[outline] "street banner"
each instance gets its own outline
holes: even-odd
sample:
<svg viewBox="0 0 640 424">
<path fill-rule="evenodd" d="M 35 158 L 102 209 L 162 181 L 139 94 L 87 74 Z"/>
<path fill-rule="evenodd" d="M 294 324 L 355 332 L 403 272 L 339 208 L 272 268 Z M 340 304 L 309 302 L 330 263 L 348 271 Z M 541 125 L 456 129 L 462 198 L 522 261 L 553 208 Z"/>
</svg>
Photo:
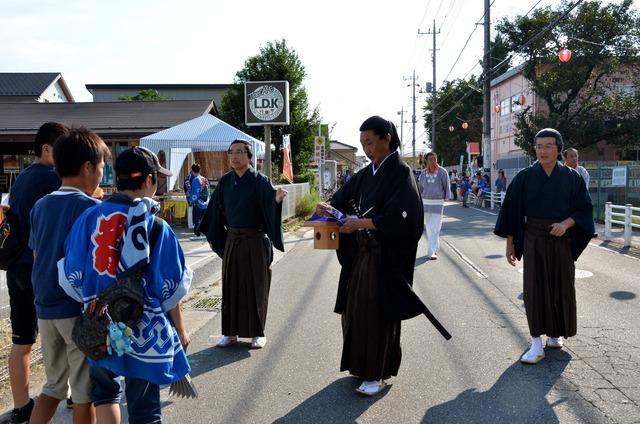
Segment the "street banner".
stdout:
<svg viewBox="0 0 640 424">
<path fill-rule="evenodd" d="M 290 135 L 283 135 L 283 141 L 282 145 L 283 149 L 283 162 L 282 160 L 283 166 L 282 173 L 289 183 L 293 183 L 294 179 L 292 164 L 291 150 L 290 139 Z"/>
</svg>

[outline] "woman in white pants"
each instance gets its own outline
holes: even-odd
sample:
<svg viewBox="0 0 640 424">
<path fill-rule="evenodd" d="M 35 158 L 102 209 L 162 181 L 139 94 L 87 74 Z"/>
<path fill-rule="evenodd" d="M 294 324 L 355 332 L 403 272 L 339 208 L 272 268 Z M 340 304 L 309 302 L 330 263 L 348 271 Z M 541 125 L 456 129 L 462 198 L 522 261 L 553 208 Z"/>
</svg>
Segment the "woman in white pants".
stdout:
<svg viewBox="0 0 640 424">
<path fill-rule="evenodd" d="M 441 227 L 444 201 L 451 196 L 450 189 L 450 181 L 446 170 L 438 165 L 436 152 L 431 152 L 427 153 L 426 158 L 427 165 L 420 175 L 419 180 L 420 191 L 424 206 L 425 226 L 427 234 L 428 247 L 427 254 L 427 260 L 437 259 L 437 254 L 439 247 L 439 235 Z"/>
</svg>

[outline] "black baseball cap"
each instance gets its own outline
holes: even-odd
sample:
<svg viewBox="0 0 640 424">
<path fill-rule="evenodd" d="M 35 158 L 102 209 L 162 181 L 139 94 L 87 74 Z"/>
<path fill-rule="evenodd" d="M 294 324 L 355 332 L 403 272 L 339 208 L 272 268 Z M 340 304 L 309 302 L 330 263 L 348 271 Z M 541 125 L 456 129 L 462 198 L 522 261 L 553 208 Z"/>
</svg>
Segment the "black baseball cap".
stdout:
<svg viewBox="0 0 640 424">
<path fill-rule="evenodd" d="M 172 177 L 172 172 L 161 166 L 158 158 L 155 153 L 145 147 L 135 146 L 124 151 L 117 157 L 115 165 L 116 174 L 118 179 L 128 179 L 135 178 L 157 173 Z"/>
</svg>

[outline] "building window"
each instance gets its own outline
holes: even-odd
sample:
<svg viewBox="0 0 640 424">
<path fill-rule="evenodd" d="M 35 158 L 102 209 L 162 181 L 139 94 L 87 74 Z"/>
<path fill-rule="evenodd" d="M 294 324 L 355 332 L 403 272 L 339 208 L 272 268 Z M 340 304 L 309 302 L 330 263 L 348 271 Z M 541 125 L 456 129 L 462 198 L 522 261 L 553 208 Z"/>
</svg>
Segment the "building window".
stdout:
<svg viewBox="0 0 640 424">
<path fill-rule="evenodd" d="M 511 97 L 512 112 L 516 112 L 521 110 L 522 109 L 522 105 L 520 105 L 519 100 L 520 95 L 515 95 Z"/>
<path fill-rule="evenodd" d="M 511 98 L 507 98 L 507 99 L 502 100 L 500 106 L 501 106 L 500 115 L 501 116 L 506 116 L 510 114 L 511 112 Z"/>
</svg>

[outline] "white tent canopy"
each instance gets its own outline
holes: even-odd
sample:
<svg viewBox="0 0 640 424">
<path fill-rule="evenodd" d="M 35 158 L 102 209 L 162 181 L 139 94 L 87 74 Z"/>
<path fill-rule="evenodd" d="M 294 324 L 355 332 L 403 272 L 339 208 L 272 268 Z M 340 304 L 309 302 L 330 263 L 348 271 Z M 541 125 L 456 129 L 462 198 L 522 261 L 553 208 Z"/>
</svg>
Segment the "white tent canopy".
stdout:
<svg viewBox="0 0 640 424">
<path fill-rule="evenodd" d="M 168 179 L 168 187 L 174 187 L 178 174 L 186 156 L 191 152 L 212 151 L 227 151 L 232 141 L 238 139 L 246 140 L 253 145 L 254 157 L 254 167 L 256 158 L 263 158 L 265 144 L 219 119 L 208 114 L 193 119 L 175 126 L 140 139 L 140 145 L 149 149 L 157 154 L 163 150 L 165 154 L 168 167 L 174 175 Z"/>
</svg>

